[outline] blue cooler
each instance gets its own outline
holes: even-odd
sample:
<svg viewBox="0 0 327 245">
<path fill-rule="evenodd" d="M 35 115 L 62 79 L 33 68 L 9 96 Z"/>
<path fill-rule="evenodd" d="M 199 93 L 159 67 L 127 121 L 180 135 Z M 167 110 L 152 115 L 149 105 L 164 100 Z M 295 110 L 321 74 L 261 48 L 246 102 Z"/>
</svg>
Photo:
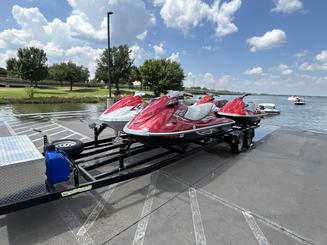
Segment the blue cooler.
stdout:
<svg viewBox="0 0 327 245">
<path fill-rule="evenodd" d="M 44 153 L 46 161 L 46 174 L 48 182 L 52 185 L 55 184 L 66 181 L 70 178 L 70 162 L 65 152 L 56 149 L 54 145 L 48 145 L 45 150 L 45 153 Z"/>
</svg>

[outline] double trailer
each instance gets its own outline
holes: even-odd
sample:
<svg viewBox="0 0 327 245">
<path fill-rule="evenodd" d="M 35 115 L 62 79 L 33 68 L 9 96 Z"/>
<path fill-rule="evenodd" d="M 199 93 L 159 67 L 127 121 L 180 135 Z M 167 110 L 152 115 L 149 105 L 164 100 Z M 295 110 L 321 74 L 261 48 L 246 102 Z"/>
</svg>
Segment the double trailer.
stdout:
<svg viewBox="0 0 327 245">
<path fill-rule="evenodd" d="M 41 154 L 27 136 L 18 136 L 0 137 L 0 215 L 12 212 L 92 190 L 131 179 L 148 174 L 202 150 L 204 146 L 208 146 L 227 141 L 234 153 L 240 153 L 242 149 L 251 147 L 255 131 L 259 124 L 253 125 L 235 125 L 218 133 L 212 134 L 197 142 L 193 142 L 187 145 L 166 147 L 165 148 L 142 144 L 124 134 L 118 142 L 116 138 L 99 139 L 99 135 L 106 126 L 102 125 L 98 128 L 94 126 L 94 140 L 83 144 L 75 140 L 66 139 L 57 141 L 49 145 L 46 136 L 44 136 L 45 152 L 51 148 L 63 153 L 69 164 L 69 176 L 64 182 L 52 184 L 47 177 L 49 172 L 46 154 Z"/>
</svg>

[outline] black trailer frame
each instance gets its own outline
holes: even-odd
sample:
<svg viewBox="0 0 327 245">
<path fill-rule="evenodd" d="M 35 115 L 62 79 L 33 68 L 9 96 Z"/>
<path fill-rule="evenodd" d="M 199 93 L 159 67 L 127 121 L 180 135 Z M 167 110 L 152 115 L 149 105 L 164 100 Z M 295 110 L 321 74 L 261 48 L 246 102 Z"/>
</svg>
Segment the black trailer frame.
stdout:
<svg viewBox="0 0 327 245">
<path fill-rule="evenodd" d="M 52 186 L 45 180 L 47 192 L 33 197 L 5 204 L 0 206 L 0 215 L 5 214 L 27 208 L 92 190 L 131 179 L 148 174 L 202 150 L 204 146 L 208 146 L 222 142 L 226 142 L 230 144 L 233 150 L 233 145 L 237 145 L 240 136 L 245 137 L 249 131 L 253 131 L 252 137 L 254 137 L 254 130 L 259 125 L 252 125 L 246 126 L 233 126 L 222 134 L 214 135 L 210 135 L 206 138 L 198 142 L 192 143 L 193 145 L 164 148 L 164 151 L 154 154 L 130 163 L 126 163 L 126 159 L 131 156 L 136 156 L 160 148 L 141 144 L 126 135 L 121 136 L 123 140 L 121 143 L 113 144 L 115 137 L 98 140 L 99 133 L 103 130 L 104 126 L 99 129 L 94 129 L 94 140 L 84 144 L 84 149 L 82 153 L 76 156 L 70 158 L 73 175 L 72 184 L 59 188 Z M 109 167 L 118 162 L 117 167 L 104 172 L 93 174 L 93 170 L 108 166 Z M 48 142 L 45 135 L 45 143 Z M 234 151 L 236 154 L 240 151 Z"/>
</svg>

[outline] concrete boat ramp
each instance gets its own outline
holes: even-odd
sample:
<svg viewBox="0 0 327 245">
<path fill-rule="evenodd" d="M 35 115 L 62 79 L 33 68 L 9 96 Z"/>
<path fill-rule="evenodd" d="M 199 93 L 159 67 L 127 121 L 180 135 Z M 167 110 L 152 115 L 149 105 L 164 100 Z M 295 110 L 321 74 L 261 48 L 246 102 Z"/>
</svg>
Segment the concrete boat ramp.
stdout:
<svg viewBox="0 0 327 245">
<path fill-rule="evenodd" d="M 221 144 L 205 149 L 201 152 L 151 174 L 126 182 L 9 214 L 0 216 L 0 245 L 13 244 L 120 244 L 138 245 L 145 244 L 200 244 L 327 244 L 327 135 L 311 132 L 279 128 L 263 124 L 257 131 L 255 148 L 237 155 L 231 154 L 228 145 Z M 31 130 L 31 126 L 43 127 L 52 138 L 76 138 L 86 141 L 92 138 L 92 131 L 88 129 L 86 124 L 80 120 L 81 115 L 67 118 L 61 114 L 60 116 L 50 115 L 12 117 L 0 122 L 0 136 L 27 134 L 35 145 L 41 150 L 42 142 L 39 134 Z M 109 129 L 104 132 L 103 137 L 109 136 L 113 133 Z"/>
</svg>

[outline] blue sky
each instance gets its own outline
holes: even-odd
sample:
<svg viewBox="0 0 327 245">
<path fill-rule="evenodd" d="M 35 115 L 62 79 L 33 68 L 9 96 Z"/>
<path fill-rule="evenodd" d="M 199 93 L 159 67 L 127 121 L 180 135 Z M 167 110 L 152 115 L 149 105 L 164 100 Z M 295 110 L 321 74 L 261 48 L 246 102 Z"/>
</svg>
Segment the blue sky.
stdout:
<svg viewBox="0 0 327 245">
<path fill-rule="evenodd" d="M 47 53 L 50 64 L 70 60 L 88 67 L 93 75 L 95 68 L 95 60 L 106 46 L 106 10 L 114 11 L 112 18 L 112 41 L 114 45 L 127 44 L 131 47 L 133 57 L 137 65 L 141 65 L 146 58 L 168 58 L 180 62 L 186 74 L 185 86 L 204 86 L 210 88 L 269 93 L 290 94 L 327 95 L 327 33 L 324 26 L 327 21 L 327 1 L 321 0 L 312 1 L 306 0 L 225 0 L 218 1 L 200 0 L 47 0 L 21 0 L 17 1 L 1 0 L 0 5 L 0 66 L 5 66 L 5 60 L 14 55 L 19 47 L 34 46 L 44 48 Z"/>
</svg>

